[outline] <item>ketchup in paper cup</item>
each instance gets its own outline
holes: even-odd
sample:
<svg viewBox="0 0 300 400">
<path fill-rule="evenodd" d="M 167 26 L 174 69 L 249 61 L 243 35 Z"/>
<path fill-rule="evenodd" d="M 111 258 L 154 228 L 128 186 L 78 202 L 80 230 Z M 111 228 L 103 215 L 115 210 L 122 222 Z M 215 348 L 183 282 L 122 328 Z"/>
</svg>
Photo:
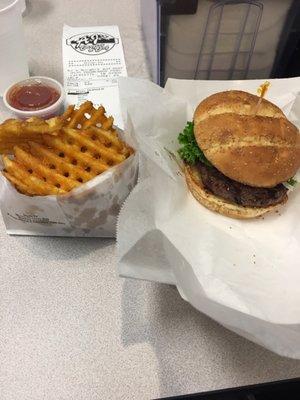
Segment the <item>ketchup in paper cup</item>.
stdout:
<svg viewBox="0 0 300 400">
<path fill-rule="evenodd" d="M 19 118 L 24 119 L 32 117 L 49 118 L 60 113 L 62 110 L 64 103 L 64 91 L 62 85 L 52 78 L 38 76 L 36 77 L 32 77 L 11 85 L 5 92 L 3 98 L 4 103 L 9 110 Z"/>
</svg>

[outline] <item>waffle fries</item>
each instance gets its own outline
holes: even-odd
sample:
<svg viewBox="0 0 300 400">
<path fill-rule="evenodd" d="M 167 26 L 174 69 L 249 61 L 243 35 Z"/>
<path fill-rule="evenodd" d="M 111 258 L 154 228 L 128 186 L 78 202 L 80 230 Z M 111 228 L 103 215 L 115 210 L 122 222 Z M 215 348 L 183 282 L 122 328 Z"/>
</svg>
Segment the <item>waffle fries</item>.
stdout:
<svg viewBox="0 0 300 400">
<path fill-rule="evenodd" d="M 4 168 L 3 173 L 8 180 L 22 193 L 30 196 L 41 195 L 61 195 L 66 193 L 97 176 L 109 168 L 122 162 L 133 153 L 133 150 L 120 139 L 113 127 L 113 118 L 105 116 L 105 110 L 102 106 L 97 109 L 93 107 L 92 102 L 84 102 L 77 111 L 73 106 L 69 106 L 63 115 L 55 118 L 55 124 L 52 120 L 44 121 L 41 125 L 51 127 L 51 131 L 35 131 L 35 137 L 23 133 L 14 136 L 14 141 L 19 144 L 13 146 L 13 156 L 3 155 Z M 37 120 L 33 126 L 31 121 L 22 122 L 15 120 L 15 124 L 26 124 L 36 128 Z M 12 147 L 12 139 L 8 145 L 3 141 L 7 149 Z M 54 130 L 54 126 L 60 127 Z M 23 139 L 18 141 L 18 137 Z"/>
<path fill-rule="evenodd" d="M 43 143 L 43 137 L 45 134 L 49 134 L 53 136 L 57 135 L 57 132 L 64 127 L 68 127 L 78 129 L 86 129 L 100 125 L 105 130 L 113 131 L 113 118 L 105 116 L 105 110 L 103 106 L 101 106 L 97 109 L 94 107 L 92 102 L 86 100 L 77 110 L 73 104 L 69 106 L 62 116 L 55 117 L 45 120 L 34 117 L 24 121 L 16 119 L 8 119 L 0 125 L 0 154 L 12 154 L 14 146 L 26 144 L 29 141 L 33 141 L 39 143 Z"/>
<path fill-rule="evenodd" d="M 25 121 L 14 119 L 9 119 L 0 125 L 0 154 L 4 154 L 11 153 L 15 145 L 23 144 L 30 140 L 33 140 L 37 142 L 42 142 L 42 138 L 44 134 L 49 134 L 56 135 L 56 132 L 63 127 L 63 121 L 60 117 L 55 117 L 45 121 L 41 119 L 37 118 L 31 118 Z"/>
<path fill-rule="evenodd" d="M 105 116 L 105 110 L 103 106 L 100 106 L 98 109 L 94 108 L 92 102 L 88 101 L 82 104 L 78 110 L 75 109 L 74 105 L 70 105 L 65 112 L 61 117 L 64 121 L 64 125 L 71 128 L 79 128 L 84 129 L 101 124 L 101 127 L 106 130 L 111 130 L 113 123 L 113 118 Z"/>
</svg>

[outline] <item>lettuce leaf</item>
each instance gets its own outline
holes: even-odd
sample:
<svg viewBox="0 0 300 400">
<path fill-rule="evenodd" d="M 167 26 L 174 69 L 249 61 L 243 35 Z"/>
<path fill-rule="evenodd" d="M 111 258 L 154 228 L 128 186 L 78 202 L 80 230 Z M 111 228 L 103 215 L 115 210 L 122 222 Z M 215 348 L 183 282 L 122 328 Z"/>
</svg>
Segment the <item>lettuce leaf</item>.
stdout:
<svg viewBox="0 0 300 400">
<path fill-rule="evenodd" d="M 297 185 L 298 183 L 298 181 L 292 177 L 286 182 L 286 183 L 291 186 L 293 187 Z"/>
<path fill-rule="evenodd" d="M 195 139 L 194 132 L 194 123 L 188 121 L 185 127 L 182 132 L 178 134 L 178 140 L 182 147 L 177 151 L 182 160 L 189 164 L 194 164 L 200 161 L 209 166 L 213 165 L 208 161 L 203 152 L 199 147 Z"/>
</svg>

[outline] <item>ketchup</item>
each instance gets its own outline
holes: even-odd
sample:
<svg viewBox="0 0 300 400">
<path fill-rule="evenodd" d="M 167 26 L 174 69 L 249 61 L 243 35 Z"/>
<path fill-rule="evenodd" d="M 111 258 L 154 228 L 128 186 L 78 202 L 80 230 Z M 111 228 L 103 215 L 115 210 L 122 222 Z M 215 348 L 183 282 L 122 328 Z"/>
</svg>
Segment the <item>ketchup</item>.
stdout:
<svg viewBox="0 0 300 400">
<path fill-rule="evenodd" d="M 54 88 L 50 86 L 40 83 L 35 83 L 31 84 L 23 85 L 18 85 L 14 86 L 10 91 L 8 95 L 8 101 L 11 106 L 17 109 L 24 111 L 28 111 L 39 110 L 47 107 L 55 103 L 59 99 L 60 93 Z"/>
</svg>

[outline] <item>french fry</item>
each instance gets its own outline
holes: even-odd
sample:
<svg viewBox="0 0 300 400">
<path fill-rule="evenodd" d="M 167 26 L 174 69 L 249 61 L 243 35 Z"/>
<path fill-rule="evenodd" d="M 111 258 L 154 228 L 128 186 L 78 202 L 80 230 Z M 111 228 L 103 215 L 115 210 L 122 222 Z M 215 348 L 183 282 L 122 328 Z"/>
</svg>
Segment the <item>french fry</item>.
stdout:
<svg viewBox="0 0 300 400">
<path fill-rule="evenodd" d="M 20 164 L 22 164 L 30 170 L 35 171 L 35 173 L 42 177 L 48 183 L 60 188 L 65 191 L 69 191 L 78 186 L 79 186 L 79 182 L 69 176 L 69 172 L 65 177 L 66 172 L 62 173 L 56 172 L 56 168 L 52 168 L 42 163 L 41 164 L 39 159 L 34 157 L 33 155 L 19 147 L 15 147 L 14 152 L 15 156 L 15 160 Z"/>
<path fill-rule="evenodd" d="M 40 177 L 36 175 L 35 171 L 26 170 L 28 169 L 24 165 L 20 164 L 4 155 L 3 160 L 5 168 L 4 172 L 8 172 L 9 175 L 13 175 L 17 180 L 22 181 L 25 185 L 30 187 L 30 191 L 34 192 L 37 195 L 48 195 L 52 194 L 56 195 L 65 193 L 65 191 L 53 185 L 49 184 Z"/>
<path fill-rule="evenodd" d="M 82 177 L 83 182 L 89 181 L 91 179 L 96 175 L 86 171 L 86 170 L 78 165 L 73 165 L 72 161 L 75 159 L 67 156 L 66 154 L 64 158 L 59 157 L 53 150 L 46 147 L 42 145 L 31 142 L 30 145 L 31 154 L 40 159 L 40 161 L 51 169 L 55 169 L 59 173 L 64 175 L 67 174 L 72 179 L 77 180 Z"/>
<path fill-rule="evenodd" d="M 57 136 L 63 127 L 67 127 L 77 129 L 87 129 L 94 126 L 95 127 L 100 125 L 103 129 L 113 131 L 113 118 L 105 116 L 105 109 L 101 105 L 97 110 L 90 101 L 86 101 L 77 109 L 73 106 L 69 106 L 65 112 L 60 116 L 55 117 L 45 120 L 34 117 L 24 121 L 15 119 L 8 119 L 0 125 L 0 154 L 12 153 L 14 145 L 23 145 L 29 141 L 33 141 L 37 143 L 43 143 L 43 136 L 46 134 L 54 136 Z"/>
<path fill-rule="evenodd" d="M 106 122 L 107 121 L 107 117 L 105 115 L 105 110 L 103 106 L 101 106 L 97 109 L 93 109 L 90 113 L 91 117 L 85 121 L 84 122 L 82 125 L 82 129 L 86 129 L 92 126 L 95 126 L 100 123 L 102 124 Z"/>
<path fill-rule="evenodd" d="M 110 147 L 118 151 L 122 151 L 124 148 L 128 149 L 128 145 L 127 147 L 124 142 L 123 142 L 111 132 L 102 128 L 92 126 L 88 129 L 83 132 L 83 134 L 89 137 L 93 140 L 97 140 L 105 146 Z"/>
<path fill-rule="evenodd" d="M 82 104 L 81 105 L 78 110 L 74 110 L 71 116 L 70 117 L 70 121 L 67 122 L 66 126 L 70 127 L 71 128 L 77 128 L 79 124 L 82 127 L 86 119 L 85 115 L 86 113 L 90 113 L 93 108 L 93 104 L 89 101 L 87 101 Z"/>
<path fill-rule="evenodd" d="M 3 174 L 17 189 L 19 191 L 24 194 L 29 195 L 31 196 L 35 194 L 34 190 L 33 190 L 27 185 L 22 181 L 18 179 L 13 175 L 12 175 L 7 172 L 3 172 Z"/>
<path fill-rule="evenodd" d="M 0 126 L 0 152 L 12 154 L 13 158 L 3 155 L 4 170 L 3 175 L 22 193 L 30 196 L 39 195 L 62 195 L 74 189 L 110 168 L 122 162 L 133 153 L 133 150 L 122 141 L 113 127 L 113 117 L 106 118 L 104 107 L 94 108 L 92 102 L 85 102 L 77 109 L 70 105 L 61 116 L 44 121 L 37 118 L 32 118 L 26 121 L 8 120 Z"/>
<path fill-rule="evenodd" d="M 88 153 L 82 152 L 78 146 L 74 146 L 69 144 L 65 142 L 60 138 L 56 138 L 49 136 L 45 136 L 44 140 L 47 145 L 60 157 L 70 163 L 74 165 L 79 165 L 85 169 L 85 170 L 92 169 L 95 174 L 96 175 L 106 170 L 110 167 L 100 159 L 96 158 Z M 100 153 L 98 157 L 100 158 Z"/>
<path fill-rule="evenodd" d="M 0 153 L 11 153 L 15 145 L 20 145 L 25 143 L 31 140 L 37 142 L 42 142 L 44 133 L 45 134 L 57 135 L 57 131 L 61 130 L 63 123 L 59 117 L 56 117 L 46 121 L 35 118 L 24 121 L 12 119 L 6 121 L 0 125 Z"/>
<path fill-rule="evenodd" d="M 105 147 L 103 144 L 98 141 L 97 143 L 89 138 L 79 133 L 76 129 L 64 128 L 64 136 L 69 140 L 73 140 L 80 148 L 81 152 L 89 151 L 91 153 L 99 154 L 103 160 L 105 160 L 109 166 L 122 162 L 126 158 L 124 155 L 120 154 L 114 149 Z"/>
</svg>

